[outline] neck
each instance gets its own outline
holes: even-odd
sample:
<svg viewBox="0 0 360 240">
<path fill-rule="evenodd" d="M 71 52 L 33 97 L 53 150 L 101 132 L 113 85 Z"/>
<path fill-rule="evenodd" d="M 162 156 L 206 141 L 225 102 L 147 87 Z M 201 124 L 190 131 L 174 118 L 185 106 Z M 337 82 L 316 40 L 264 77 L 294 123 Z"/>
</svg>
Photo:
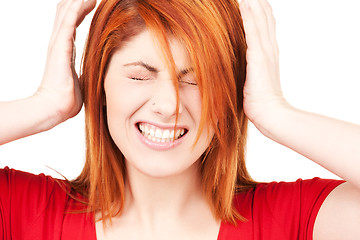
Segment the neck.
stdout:
<svg viewBox="0 0 360 240">
<path fill-rule="evenodd" d="M 149 176 L 142 173 L 128 164 L 127 167 L 127 172 L 125 200 L 125 205 L 121 215 L 112 219 L 114 233 L 123 236 L 123 230 L 132 232 L 127 239 L 149 239 L 149 235 L 156 239 L 169 239 L 171 235 L 173 239 L 215 239 L 219 232 L 220 222 L 215 219 L 205 198 L 202 190 L 201 177 L 197 163 L 183 172 L 172 176 L 158 178 Z"/>
<path fill-rule="evenodd" d="M 141 221 L 149 222 L 153 222 L 159 219 L 166 219 L 180 217 L 188 212 L 187 210 L 191 211 L 192 206 L 205 203 L 206 201 L 202 193 L 201 179 L 197 163 L 196 163 L 184 172 L 175 175 L 164 177 L 153 177 L 146 175 L 129 165 L 127 166 L 126 199 L 125 211 L 135 211 Z"/>
</svg>

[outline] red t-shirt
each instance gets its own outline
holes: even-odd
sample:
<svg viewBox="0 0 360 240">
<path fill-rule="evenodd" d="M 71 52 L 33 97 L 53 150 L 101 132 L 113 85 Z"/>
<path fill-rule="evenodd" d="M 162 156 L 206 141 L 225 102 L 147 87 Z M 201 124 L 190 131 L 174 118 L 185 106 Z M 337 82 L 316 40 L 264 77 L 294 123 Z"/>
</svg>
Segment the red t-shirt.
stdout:
<svg viewBox="0 0 360 240">
<path fill-rule="evenodd" d="M 96 240 L 95 224 L 93 214 L 69 212 L 80 208 L 79 204 L 66 194 L 63 188 L 51 177 L 42 174 L 36 175 L 7 168 L 0 170 L 0 239 L 9 240 L 39 240 L 58 240 L 62 239 L 69 240 Z M 296 240 L 312 240 L 313 227 L 318 210 L 329 193 L 343 181 L 314 178 L 310 180 L 300 180 L 289 183 L 284 182 L 276 183 L 258 184 L 257 187 L 246 192 L 237 194 L 234 199 L 234 203 L 242 215 L 247 218 L 247 222 L 239 222 L 236 227 L 225 222 L 221 224 L 218 240 L 233 240 L 237 239 L 248 240 Z"/>
</svg>

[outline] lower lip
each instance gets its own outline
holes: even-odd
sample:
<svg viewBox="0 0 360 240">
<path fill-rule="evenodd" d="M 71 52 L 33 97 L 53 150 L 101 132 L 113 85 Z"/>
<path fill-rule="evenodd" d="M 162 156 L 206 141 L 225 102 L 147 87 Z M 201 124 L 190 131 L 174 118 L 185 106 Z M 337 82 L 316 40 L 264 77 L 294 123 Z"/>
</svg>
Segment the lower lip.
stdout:
<svg viewBox="0 0 360 240">
<path fill-rule="evenodd" d="M 188 134 L 186 134 L 180 138 L 174 141 L 166 142 L 155 142 L 150 140 L 141 134 L 141 133 L 137 127 L 138 126 L 135 126 L 136 130 L 136 132 L 142 142 L 148 147 L 154 150 L 159 151 L 163 151 L 168 150 L 174 148 L 180 144 L 186 136 Z"/>
</svg>

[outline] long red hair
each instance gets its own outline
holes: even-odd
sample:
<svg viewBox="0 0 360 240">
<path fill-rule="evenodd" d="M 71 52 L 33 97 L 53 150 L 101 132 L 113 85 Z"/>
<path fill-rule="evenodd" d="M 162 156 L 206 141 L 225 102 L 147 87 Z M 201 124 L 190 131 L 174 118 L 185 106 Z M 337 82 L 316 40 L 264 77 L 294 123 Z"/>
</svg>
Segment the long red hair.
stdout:
<svg viewBox="0 0 360 240">
<path fill-rule="evenodd" d="M 123 155 L 111 138 L 107 125 L 104 88 L 104 79 L 108 64 L 114 52 L 122 47 L 124 43 L 147 28 L 155 35 L 161 45 L 171 71 L 175 74 L 175 66 L 169 46 L 168 37 L 174 37 L 183 43 L 190 56 L 197 80 L 202 99 L 202 112 L 199 133 L 207 123 L 215 130 L 215 135 L 210 145 L 200 160 L 203 189 L 215 217 L 234 224 L 242 218 L 234 208 L 232 202 L 235 193 L 252 187 L 256 184 L 251 178 L 246 169 L 244 156 L 247 132 L 247 119 L 243 110 L 243 89 L 246 73 L 246 44 L 242 20 L 237 0 L 102 0 L 93 18 L 84 54 L 81 78 L 85 109 L 86 133 L 86 162 L 83 170 L 79 177 L 71 182 L 73 189 L 87 198 L 87 209 L 91 212 L 101 212 L 103 221 L 122 213 L 124 202 L 126 170 Z M 177 81 L 173 81 L 177 90 Z"/>
</svg>

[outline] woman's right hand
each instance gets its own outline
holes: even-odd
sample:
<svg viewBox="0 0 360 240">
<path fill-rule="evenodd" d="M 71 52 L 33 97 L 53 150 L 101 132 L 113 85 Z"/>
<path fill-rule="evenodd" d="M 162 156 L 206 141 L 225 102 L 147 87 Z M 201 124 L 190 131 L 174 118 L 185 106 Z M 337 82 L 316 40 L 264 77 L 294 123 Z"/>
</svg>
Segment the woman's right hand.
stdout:
<svg viewBox="0 0 360 240">
<path fill-rule="evenodd" d="M 82 98 L 79 86 L 78 77 L 74 67 L 75 55 L 75 49 L 74 45 L 76 29 L 80 24 L 88 13 L 92 11 L 96 5 L 96 0 L 89 0 L 85 2 L 82 0 L 63 0 L 58 4 L 54 26 L 49 45 L 45 70 L 42 82 L 34 96 L 38 98 L 46 105 L 44 109 L 46 109 L 54 125 L 58 124 L 76 115 L 81 110 L 82 104 Z"/>
<path fill-rule="evenodd" d="M 80 110 L 82 106 L 82 99 L 79 87 L 78 77 L 74 68 L 74 41 L 76 28 L 82 21 L 85 17 L 96 6 L 96 0 L 89 0 L 85 2 L 82 0 L 64 0 L 58 4 L 58 7 L 54 27 L 49 46 L 45 71 L 42 82 L 36 93 L 32 96 L 24 99 L 7 102 L 0 102 L 0 145 L 31 135 L 48 130 L 68 119 L 75 116 Z"/>
</svg>

